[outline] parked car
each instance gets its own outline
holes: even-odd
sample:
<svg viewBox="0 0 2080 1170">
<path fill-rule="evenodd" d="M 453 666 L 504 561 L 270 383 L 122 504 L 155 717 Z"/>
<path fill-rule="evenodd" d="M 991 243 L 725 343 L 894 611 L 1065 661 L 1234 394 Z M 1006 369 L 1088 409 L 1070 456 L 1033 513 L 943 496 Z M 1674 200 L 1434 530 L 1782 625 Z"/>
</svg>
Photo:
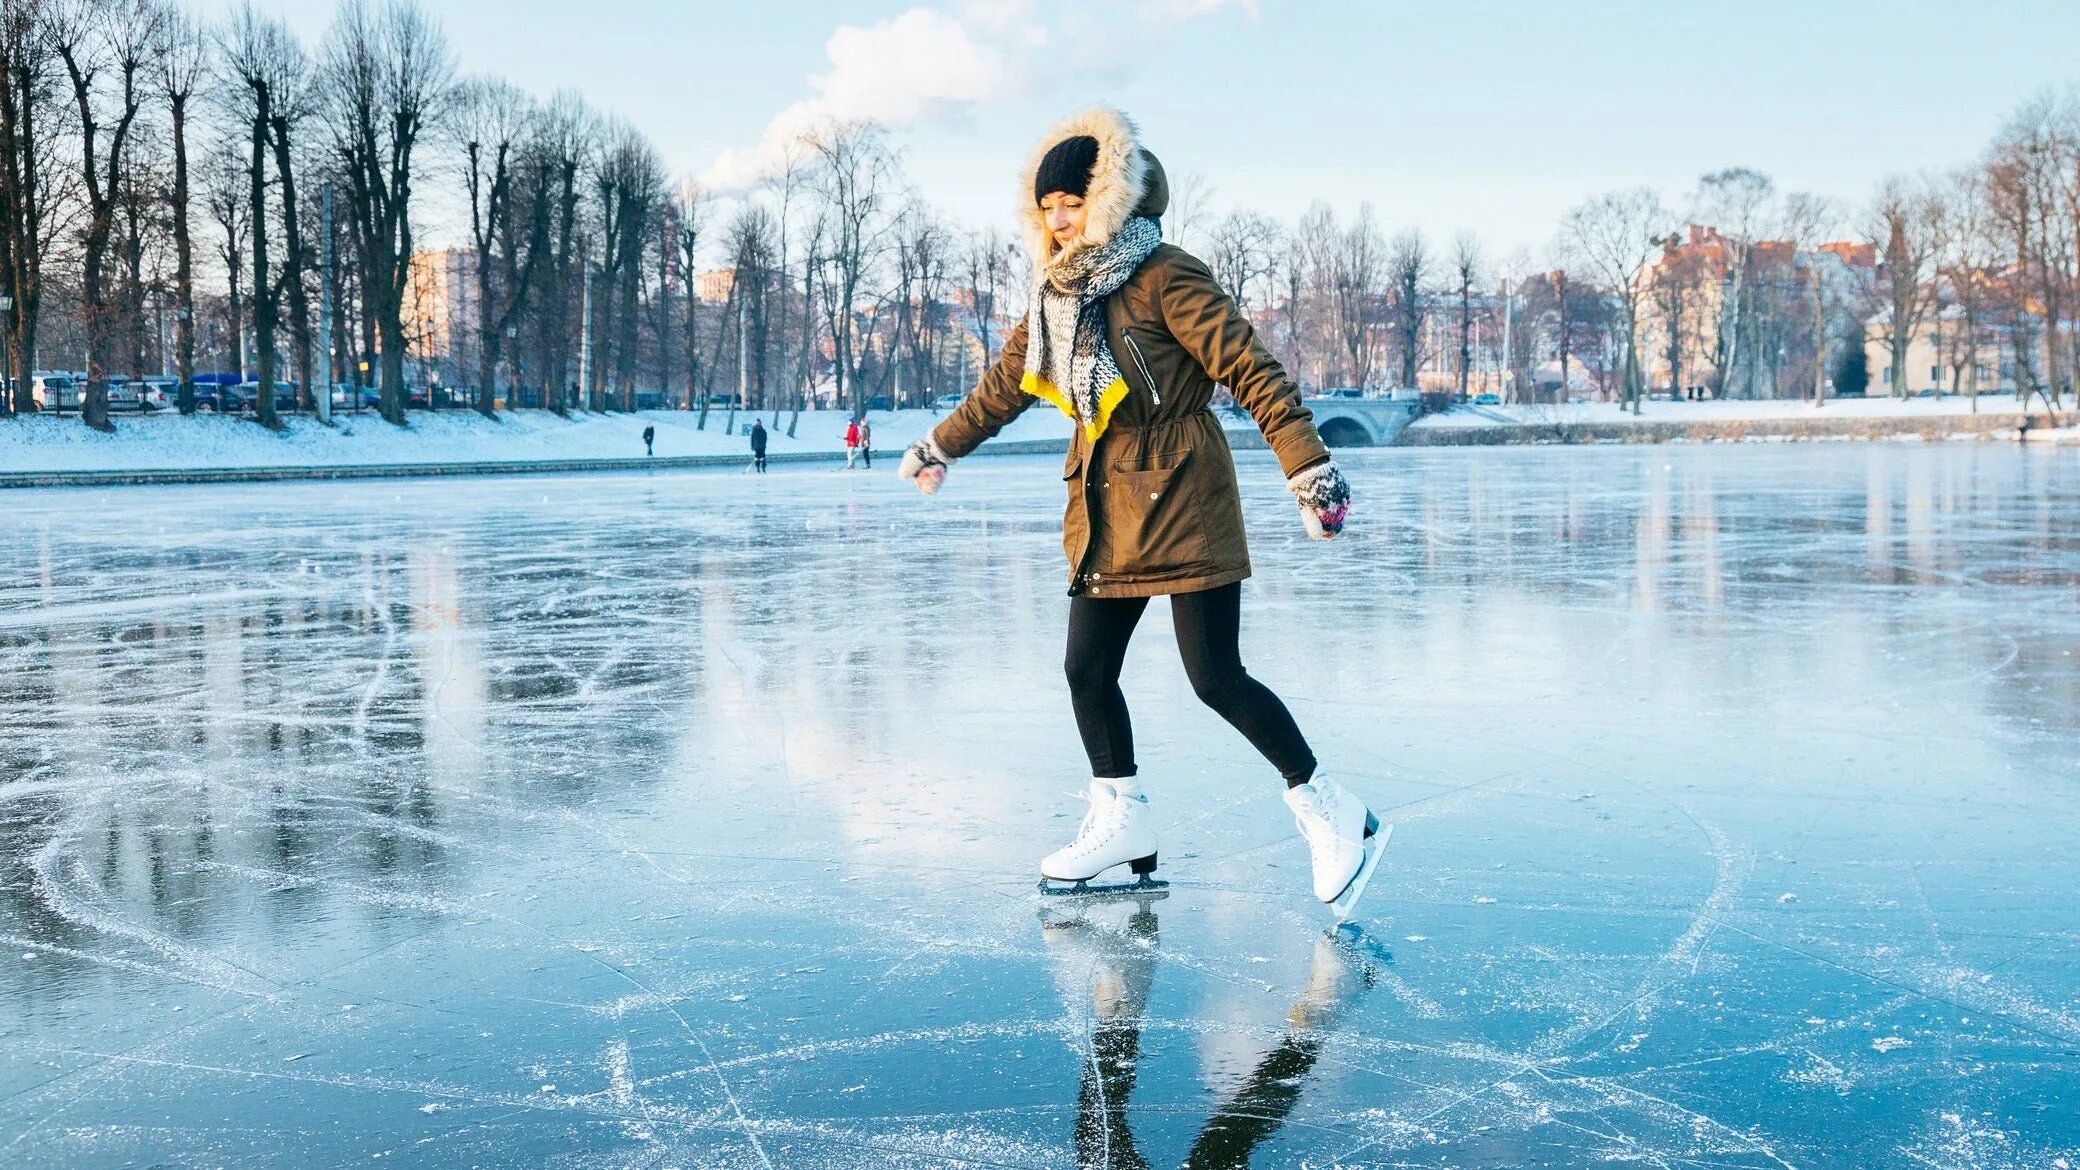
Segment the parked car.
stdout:
<svg viewBox="0 0 2080 1170">
<path fill-rule="evenodd" d="M 142 383 L 111 379 L 107 384 L 105 393 L 107 406 L 110 411 L 142 411 Z"/>
<path fill-rule="evenodd" d="M 152 412 L 176 408 L 178 404 L 179 379 L 164 377 L 147 377 L 136 383 L 139 395 L 139 405 L 142 410 Z"/>
<path fill-rule="evenodd" d="M 37 372 L 31 378 L 31 397 L 36 410 L 42 411 L 59 412 L 78 409 L 80 402 L 80 386 L 69 374 L 53 372 Z"/>
<path fill-rule="evenodd" d="M 456 392 L 447 387 L 435 387 L 420 386 L 411 389 L 407 401 L 408 408 L 423 409 L 435 408 L 446 409 L 454 407 L 457 403 Z"/>
<path fill-rule="evenodd" d="M 297 407 L 297 389 L 293 383 L 278 381 L 273 383 L 275 398 L 275 408 L 277 412 L 294 411 Z M 257 382 L 244 382 L 237 387 L 237 391 L 243 401 L 243 407 L 251 407 L 258 403 L 261 385 Z"/>
<path fill-rule="evenodd" d="M 1390 391 L 1389 398 L 1394 401 L 1420 401 L 1423 392 L 1417 387 L 1396 387 Z"/>
<path fill-rule="evenodd" d="M 198 383 L 195 387 L 197 409 L 224 414 L 233 414 L 244 411 L 249 401 L 236 384 Z"/>
<path fill-rule="evenodd" d="M 1500 395 L 1490 392 L 1485 392 L 1473 397 L 1472 404 L 1479 406 L 1497 406 L 1501 404 Z"/>
<path fill-rule="evenodd" d="M 963 400 L 965 396 L 960 394 L 947 394 L 939 396 L 932 401 L 933 409 L 946 410 L 958 407 Z"/>
</svg>

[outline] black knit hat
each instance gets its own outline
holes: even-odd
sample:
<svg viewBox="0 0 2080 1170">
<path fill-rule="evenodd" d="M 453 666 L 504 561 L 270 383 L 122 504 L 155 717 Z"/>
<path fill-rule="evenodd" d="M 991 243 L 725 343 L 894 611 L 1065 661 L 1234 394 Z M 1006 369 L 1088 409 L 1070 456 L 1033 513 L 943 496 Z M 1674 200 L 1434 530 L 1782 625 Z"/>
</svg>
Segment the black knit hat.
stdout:
<svg viewBox="0 0 2080 1170">
<path fill-rule="evenodd" d="M 1058 192 L 1081 198 L 1087 194 L 1092 171 L 1097 161 L 1099 146 L 1097 138 L 1086 134 L 1064 139 L 1051 148 L 1042 159 L 1035 175 L 1033 197 L 1036 205 L 1048 194 Z"/>
</svg>

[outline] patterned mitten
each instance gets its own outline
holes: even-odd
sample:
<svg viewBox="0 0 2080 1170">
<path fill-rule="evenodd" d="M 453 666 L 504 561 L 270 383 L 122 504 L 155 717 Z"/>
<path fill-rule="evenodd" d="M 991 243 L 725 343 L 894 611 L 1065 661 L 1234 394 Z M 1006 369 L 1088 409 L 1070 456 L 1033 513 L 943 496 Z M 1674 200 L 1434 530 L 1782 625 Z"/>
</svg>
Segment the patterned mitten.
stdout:
<svg viewBox="0 0 2080 1170">
<path fill-rule="evenodd" d="M 1319 540 L 1329 540 L 1342 531 L 1350 506 L 1350 487 L 1331 460 L 1306 469 L 1290 478 L 1288 484 L 1298 503 L 1304 524 L 1310 537 Z"/>
<path fill-rule="evenodd" d="M 954 460 L 944 454 L 928 432 L 906 450 L 898 470 L 899 477 L 906 480 L 914 479 L 921 492 L 927 495 L 935 494 L 943 482 L 948 468 Z"/>
</svg>

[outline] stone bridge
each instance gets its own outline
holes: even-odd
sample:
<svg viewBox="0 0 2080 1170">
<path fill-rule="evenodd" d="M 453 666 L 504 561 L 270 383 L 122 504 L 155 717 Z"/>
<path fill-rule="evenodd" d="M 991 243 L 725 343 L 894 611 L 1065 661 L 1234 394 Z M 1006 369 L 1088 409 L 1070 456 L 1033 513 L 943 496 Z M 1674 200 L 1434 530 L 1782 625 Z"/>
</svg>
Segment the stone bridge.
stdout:
<svg viewBox="0 0 2080 1170">
<path fill-rule="evenodd" d="M 1414 400 L 1364 399 L 1310 396 L 1303 400 L 1313 414 L 1316 427 L 1324 442 L 1331 447 L 1385 446 L 1392 444 L 1400 433 L 1418 415 L 1420 403 Z"/>
</svg>

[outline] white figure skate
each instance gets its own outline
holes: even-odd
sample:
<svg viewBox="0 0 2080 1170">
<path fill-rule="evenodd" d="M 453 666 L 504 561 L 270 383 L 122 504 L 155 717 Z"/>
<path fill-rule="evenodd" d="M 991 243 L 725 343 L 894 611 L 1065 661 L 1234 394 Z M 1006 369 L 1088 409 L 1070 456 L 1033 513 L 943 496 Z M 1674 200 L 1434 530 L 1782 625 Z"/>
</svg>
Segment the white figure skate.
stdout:
<svg viewBox="0 0 2080 1170">
<path fill-rule="evenodd" d="M 1093 778 L 1088 793 L 1090 807 L 1073 842 L 1042 860 L 1040 889 L 1043 894 L 1096 894 L 1164 888 L 1168 883 L 1150 877 L 1157 865 L 1157 839 L 1147 801 L 1131 779 Z M 1136 881 L 1092 885 L 1093 878 L 1121 864 L 1129 865 Z"/>
<path fill-rule="evenodd" d="M 1363 802 L 1325 775 L 1318 772 L 1311 782 L 1288 788 L 1285 799 L 1312 854 L 1314 892 L 1328 906 L 1339 922 L 1349 920 L 1370 879 L 1391 832 L 1391 825 L 1382 827 Z"/>
</svg>

